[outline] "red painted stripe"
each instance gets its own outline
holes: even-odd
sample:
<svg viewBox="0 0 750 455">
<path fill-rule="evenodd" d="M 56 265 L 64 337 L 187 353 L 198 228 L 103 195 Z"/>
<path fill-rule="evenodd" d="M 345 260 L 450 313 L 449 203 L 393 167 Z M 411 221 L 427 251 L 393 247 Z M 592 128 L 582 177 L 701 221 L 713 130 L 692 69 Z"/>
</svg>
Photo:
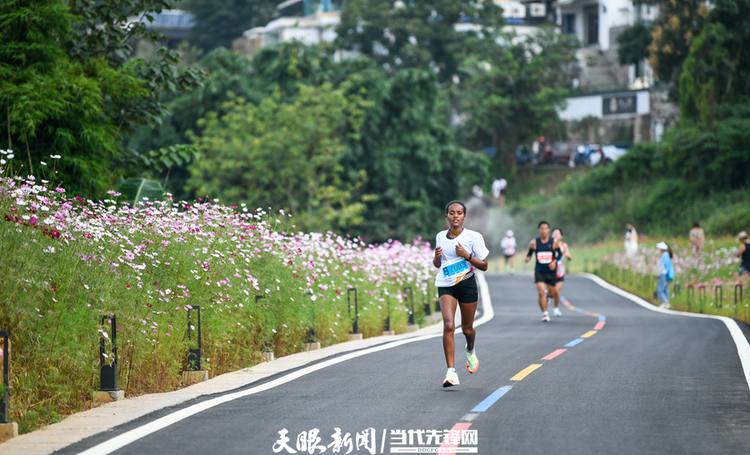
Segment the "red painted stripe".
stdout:
<svg viewBox="0 0 750 455">
<path fill-rule="evenodd" d="M 567 351 L 566 349 L 558 349 L 544 357 L 540 360 L 550 360 L 558 356 Z"/>
<path fill-rule="evenodd" d="M 566 306 L 570 306 L 570 302 L 566 300 L 565 299 L 562 303 Z"/>
<path fill-rule="evenodd" d="M 464 422 L 455 424 L 451 429 L 451 432 L 456 431 L 466 430 L 471 427 L 472 423 Z M 453 444 L 446 444 L 445 442 L 441 445 L 441 449 L 454 449 L 458 447 L 459 443 Z M 441 450 L 440 454 L 447 455 L 455 455 L 455 451 L 451 451 L 449 450 L 445 452 Z"/>
<path fill-rule="evenodd" d="M 584 314 L 587 315 L 591 315 L 593 314 L 589 311 L 584 311 Z"/>
<path fill-rule="evenodd" d="M 601 330 L 604 326 L 606 323 L 606 321 L 600 321 L 594 326 L 594 330 Z"/>
</svg>

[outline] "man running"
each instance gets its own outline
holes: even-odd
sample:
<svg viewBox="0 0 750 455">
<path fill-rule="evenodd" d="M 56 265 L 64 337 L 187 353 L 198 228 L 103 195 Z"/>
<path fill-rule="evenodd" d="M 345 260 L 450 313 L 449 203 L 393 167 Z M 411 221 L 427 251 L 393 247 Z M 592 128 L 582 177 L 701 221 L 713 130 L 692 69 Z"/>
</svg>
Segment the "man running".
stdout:
<svg viewBox="0 0 750 455">
<path fill-rule="evenodd" d="M 541 221 L 538 225 L 538 229 L 540 237 L 531 241 L 530 246 L 525 261 L 527 264 L 530 260 L 532 255 L 536 255 L 535 276 L 534 278 L 538 293 L 539 304 L 543 314 L 542 319 L 543 322 L 549 322 L 550 318 L 547 308 L 547 295 L 551 298 L 555 297 L 555 287 L 557 279 L 556 272 L 557 258 L 559 254 L 559 243 L 550 237 L 550 227 L 549 223 L 545 221 Z M 545 296 L 545 287 L 546 285 L 547 291 Z"/>
<path fill-rule="evenodd" d="M 558 317 L 563 316 L 559 309 L 559 305 L 561 296 L 561 290 L 565 277 L 565 268 L 563 260 L 567 258 L 568 261 L 572 260 L 569 249 L 567 244 L 562 241 L 563 233 L 561 228 L 555 228 L 552 232 L 552 238 L 559 242 L 560 253 L 557 261 L 556 272 L 556 284 L 555 286 L 556 290 L 554 298 L 554 308 L 553 312 L 554 316 Z"/>
<path fill-rule="evenodd" d="M 466 207 L 461 201 L 452 201 L 444 208 L 450 228 L 437 234 L 433 265 L 439 269 L 434 285 L 438 288 L 440 306 L 444 323 L 443 332 L 443 344 L 447 367 L 447 372 L 442 387 L 458 386 L 459 380 L 454 365 L 455 343 L 454 339 L 455 325 L 454 319 L 457 305 L 461 310 L 462 331 L 466 339 L 467 371 L 472 374 L 479 368 L 474 346 L 476 332 L 473 326 L 474 318 L 478 303 L 478 289 L 474 269 L 486 271 L 488 265 L 486 259 L 489 253 L 481 234 L 462 227 L 466 216 Z"/>
</svg>

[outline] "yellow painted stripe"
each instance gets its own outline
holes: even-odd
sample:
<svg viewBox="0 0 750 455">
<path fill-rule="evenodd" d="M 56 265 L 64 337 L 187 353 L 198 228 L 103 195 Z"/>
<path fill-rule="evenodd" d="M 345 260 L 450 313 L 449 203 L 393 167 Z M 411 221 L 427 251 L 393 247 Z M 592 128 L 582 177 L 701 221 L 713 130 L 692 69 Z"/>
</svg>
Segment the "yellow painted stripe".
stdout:
<svg viewBox="0 0 750 455">
<path fill-rule="evenodd" d="M 533 364 L 518 373 L 509 380 L 514 381 L 519 381 L 523 379 L 527 376 L 532 372 L 542 366 L 542 364 Z"/>
<path fill-rule="evenodd" d="M 592 336 L 598 332 L 596 330 L 592 330 L 581 336 L 581 338 L 588 338 Z"/>
<path fill-rule="evenodd" d="M 572 305 L 570 305 L 567 307 L 571 310 L 576 310 L 576 307 Z"/>
</svg>

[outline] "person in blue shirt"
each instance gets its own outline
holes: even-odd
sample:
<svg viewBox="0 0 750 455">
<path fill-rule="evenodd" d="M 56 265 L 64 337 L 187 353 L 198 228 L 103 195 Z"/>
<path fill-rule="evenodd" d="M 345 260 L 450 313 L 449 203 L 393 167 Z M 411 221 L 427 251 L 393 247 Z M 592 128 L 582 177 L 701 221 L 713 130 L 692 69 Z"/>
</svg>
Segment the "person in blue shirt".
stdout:
<svg viewBox="0 0 750 455">
<path fill-rule="evenodd" d="M 660 274 L 657 290 L 657 294 L 662 303 L 659 308 L 671 308 L 669 300 L 669 288 L 668 284 L 674 277 L 674 271 L 671 258 L 672 259 L 673 255 L 670 247 L 663 241 L 656 245 L 656 248 L 663 251 L 659 264 Z"/>
</svg>

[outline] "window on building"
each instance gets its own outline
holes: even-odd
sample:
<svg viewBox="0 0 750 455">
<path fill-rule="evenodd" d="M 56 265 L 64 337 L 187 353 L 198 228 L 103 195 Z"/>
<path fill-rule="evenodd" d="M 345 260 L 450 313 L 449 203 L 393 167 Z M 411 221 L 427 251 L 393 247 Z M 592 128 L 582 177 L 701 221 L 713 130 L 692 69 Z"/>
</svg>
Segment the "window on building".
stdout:
<svg viewBox="0 0 750 455">
<path fill-rule="evenodd" d="M 576 31 L 575 26 L 575 14 L 562 14 L 562 29 L 563 33 L 567 34 L 571 34 L 575 35 Z"/>
</svg>

